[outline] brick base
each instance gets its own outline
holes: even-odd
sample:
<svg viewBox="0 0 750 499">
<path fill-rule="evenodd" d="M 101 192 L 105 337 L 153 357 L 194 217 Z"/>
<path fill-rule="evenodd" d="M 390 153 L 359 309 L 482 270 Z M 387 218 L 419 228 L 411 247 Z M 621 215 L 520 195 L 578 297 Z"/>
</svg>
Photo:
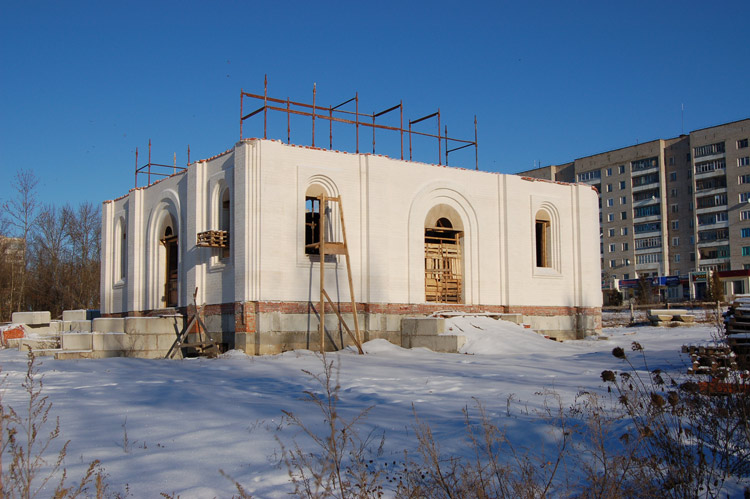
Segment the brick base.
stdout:
<svg viewBox="0 0 750 499">
<path fill-rule="evenodd" d="M 382 334 L 400 333 L 400 319 L 407 316 L 423 316 L 442 311 L 451 311 L 469 313 L 521 314 L 523 321 L 542 334 L 561 339 L 573 339 L 601 333 L 601 307 L 476 305 L 437 303 L 403 304 L 394 303 L 357 303 L 356 307 L 361 329 L 368 334 Z M 307 334 L 318 332 L 318 302 L 299 302 L 256 301 L 205 305 L 203 319 L 210 332 L 222 335 L 231 346 L 237 334 L 254 335 L 257 344 L 259 335 L 276 334 Z M 184 308 L 140 311 L 132 311 L 125 314 L 105 314 L 104 317 L 145 316 L 180 313 L 185 314 L 189 311 Z M 352 303 L 341 303 L 339 309 L 349 322 L 352 312 Z M 336 318 L 330 305 L 326 305 L 327 322 Z M 189 312 L 193 312 L 191 305 Z"/>
</svg>

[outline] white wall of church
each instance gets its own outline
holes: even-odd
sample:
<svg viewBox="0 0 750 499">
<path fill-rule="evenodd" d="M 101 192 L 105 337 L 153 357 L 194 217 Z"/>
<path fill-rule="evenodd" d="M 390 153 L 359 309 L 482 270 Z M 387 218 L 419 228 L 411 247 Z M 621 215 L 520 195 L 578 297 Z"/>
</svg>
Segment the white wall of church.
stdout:
<svg viewBox="0 0 750 499">
<path fill-rule="evenodd" d="M 401 161 L 375 155 L 353 154 L 286 145 L 276 141 L 252 140 L 239 143 L 230 152 L 191 165 L 187 172 L 171 176 L 147 188 L 131 190 L 127 196 L 104 204 L 102 234 L 102 307 L 104 313 L 149 310 L 164 307 L 165 255 L 160 241 L 168 224 L 179 236 L 179 307 L 192 302 L 193 289 L 198 288 L 198 302 L 213 304 L 249 301 L 318 301 L 319 263 L 304 253 L 305 192 L 313 185 L 321 186 L 331 196 L 342 196 L 355 295 L 358 303 L 425 303 L 424 230 L 426 217 L 435 206 L 444 205 L 454 227 L 463 229 L 464 303 L 481 305 L 601 307 L 597 195 L 589 186 L 525 180 L 520 177 Z M 222 194 L 229 190 L 230 252 L 225 258 L 220 249 L 196 247 L 196 233 L 222 227 Z M 536 267 L 534 219 L 539 209 L 550 215 L 550 267 Z M 326 264 L 326 287 L 334 300 L 350 301 L 344 256 L 338 256 L 338 265 Z M 123 250 L 120 239 L 123 223 L 126 227 L 127 250 Z M 122 253 L 128 262 L 124 278 L 120 274 Z M 340 237 L 340 225 L 336 216 L 334 225 Z"/>
</svg>

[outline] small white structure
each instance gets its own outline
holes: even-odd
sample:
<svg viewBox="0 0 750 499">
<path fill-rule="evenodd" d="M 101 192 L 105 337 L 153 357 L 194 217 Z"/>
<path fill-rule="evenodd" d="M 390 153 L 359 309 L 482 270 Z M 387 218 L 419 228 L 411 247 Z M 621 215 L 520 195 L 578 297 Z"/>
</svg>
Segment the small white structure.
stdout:
<svg viewBox="0 0 750 499">
<path fill-rule="evenodd" d="M 101 312 L 104 317 L 157 315 L 169 307 L 184 311 L 197 287 L 197 303 L 207 304 L 205 322 L 214 338 L 255 355 L 318 346 L 319 257 L 304 247 L 315 240 L 315 199 L 319 194 L 342 197 L 355 297 L 365 340 L 382 336 L 400 345 L 401 318 L 446 310 L 519 314 L 537 331 L 559 339 L 581 337 L 601 331 L 601 309 L 598 198 L 592 187 L 404 161 L 376 155 L 348 153 L 289 145 L 274 140 L 244 139 L 223 154 L 190 164 L 187 170 L 103 204 L 101 296 Z M 351 309 L 347 274 L 340 255 L 326 257 L 326 288 L 349 320 Z M 334 314 L 327 314 L 335 347 L 345 343 Z M 325 214 L 333 238 L 341 231 L 338 215 Z"/>
</svg>

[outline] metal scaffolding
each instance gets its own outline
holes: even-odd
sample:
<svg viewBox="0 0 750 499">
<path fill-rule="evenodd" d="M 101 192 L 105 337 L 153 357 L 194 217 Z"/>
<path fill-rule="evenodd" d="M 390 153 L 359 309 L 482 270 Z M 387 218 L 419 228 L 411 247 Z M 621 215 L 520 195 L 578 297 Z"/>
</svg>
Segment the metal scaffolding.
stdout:
<svg viewBox="0 0 750 499">
<path fill-rule="evenodd" d="M 249 93 L 241 89 L 240 116 L 240 140 L 244 139 L 243 128 L 245 120 L 262 113 L 263 117 L 263 138 L 268 139 L 268 111 L 287 113 L 287 143 L 291 143 L 291 115 L 311 118 L 312 147 L 316 147 L 315 140 L 315 130 L 316 120 L 327 120 L 329 124 L 329 149 L 333 149 L 333 122 L 354 125 L 356 132 L 356 153 L 360 153 L 360 127 L 368 127 L 372 129 L 372 153 L 376 154 L 376 130 L 385 130 L 399 133 L 401 150 L 400 159 L 404 160 L 404 134 L 408 134 L 409 148 L 409 160 L 412 160 L 412 135 L 437 139 L 438 155 L 438 164 L 443 165 L 443 158 L 447 167 L 449 153 L 472 146 L 475 150 L 475 167 L 478 171 L 477 119 L 474 115 L 474 141 L 448 137 L 447 125 L 444 129 L 445 134 L 441 136 L 441 117 L 439 109 L 434 113 L 408 121 L 408 129 L 403 128 L 404 116 L 403 101 L 382 111 L 369 114 L 360 112 L 358 92 L 353 97 L 334 106 L 321 106 L 316 102 L 317 88 L 313 84 L 312 104 L 292 101 L 288 98 L 284 99 L 269 97 L 267 75 L 264 79 L 264 91 L 262 95 Z M 436 117 L 437 125 L 437 134 L 413 130 L 411 126 Z M 399 111 L 399 127 L 377 123 L 375 119 L 397 110 Z M 245 98 L 253 99 L 262 101 L 262 106 L 246 114 L 244 112 Z M 343 106 L 354 102 L 354 111 L 343 109 Z"/>
</svg>

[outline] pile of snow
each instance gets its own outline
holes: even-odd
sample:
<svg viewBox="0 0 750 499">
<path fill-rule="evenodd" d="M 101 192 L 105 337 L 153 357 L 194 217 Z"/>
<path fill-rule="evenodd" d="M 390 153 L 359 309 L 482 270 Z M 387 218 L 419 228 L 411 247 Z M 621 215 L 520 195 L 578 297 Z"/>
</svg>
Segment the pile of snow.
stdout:
<svg viewBox="0 0 750 499">
<path fill-rule="evenodd" d="M 494 319 L 487 316 L 460 316 L 446 319 L 446 334 L 460 335 L 465 336 L 467 341 L 460 350 L 461 353 L 491 355 L 514 354 L 545 353 L 558 352 L 563 345 L 548 339 L 532 330 L 508 321 Z"/>
<path fill-rule="evenodd" d="M 235 350 L 215 359 L 154 360 L 125 358 L 68 361 L 40 358 L 39 372 L 44 375 L 44 393 L 54 405 L 51 415 L 60 418 L 62 440 L 70 440 L 66 465 L 70 477 L 81 476 L 90 460 L 101 459 L 112 491 L 123 491 L 127 485 L 132 497 L 155 497 L 164 492 L 185 498 L 230 497 L 236 490 L 233 483 L 220 474 L 219 469 L 236 478 L 254 497 L 283 498 L 291 491 L 287 471 L 281 459 L 278 438 L 288 446 L 296 441 L 311 453 L 315 451 L 303 434 L 284 420 L 282 410 L 296 413 L 312 430 L 324 434 L 326 425 L 319 411 L 301 399 L 304 391 L 321 392 L 321 386 L 303 370 L 318 374 L 323 370 L 320 355 L 309 351 L 295 351 L 273 356 L 251 357 Z M 366 343 L 363 357 L 351 349 L 325 356 L 336 365 L 340 388 L 338 414 L 347 420 L 372 407 L 360 431 L 386 435 L 383 459 L 402 460 L 404 450 L 414 451 L 414 412 L 430 426 L 444 453 L 459 454 L 467 452 L 462 410 L 480 401 L 494 422 L 507 429 L 518 449 L 535 449 L 552 428 L 534 413 L 544 408 L 543 389 L 554 389 L 566 405 L 582 390 L 605 393 L 599 374 L 605 369 L 620 369 L 624 365 L 610 354 L 614 345 L 628 349 L 633 340 L 644 345 L 651 366 L 683 373 L 686 366 L 680 355 L 681 345 L 710 339 L 711 328 L 702 326 L 679 328 L 621 328 L 605 330 L 607 340 L 558 343 L 510 323 L 486 318 L 461 317 L 448 320 L 449 333 L 466 335 L 467 343 L 462 354 L 442 354 L 423 349 L 406 350 L 379 339 Z M 1 350 L 3 402 L 22 412 L 25 398 L 21 385 L 26 368 L 26 356 L 14 349 Z"/>
</svg>

